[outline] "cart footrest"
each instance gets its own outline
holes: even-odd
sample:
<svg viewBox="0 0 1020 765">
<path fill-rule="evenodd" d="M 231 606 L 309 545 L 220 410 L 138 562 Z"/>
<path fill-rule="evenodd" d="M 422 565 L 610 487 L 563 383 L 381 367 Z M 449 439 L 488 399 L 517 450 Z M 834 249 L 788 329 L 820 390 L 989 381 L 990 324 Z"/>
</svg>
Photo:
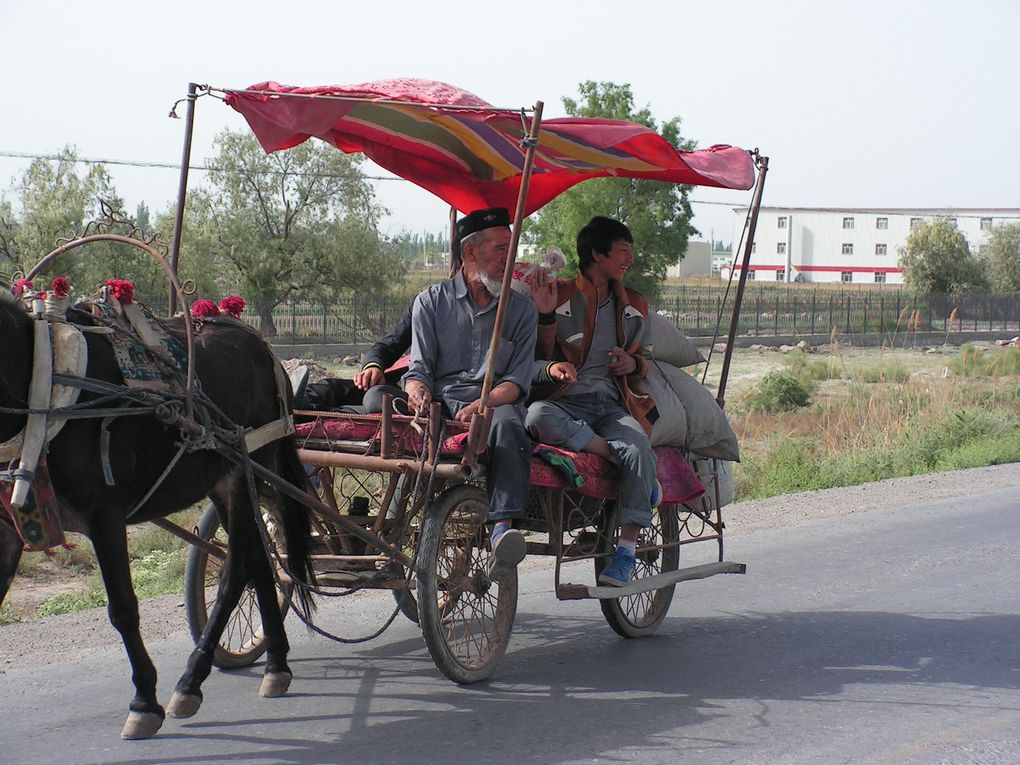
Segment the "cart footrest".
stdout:
<svg viewBox="0 0 1020 765">
<path fill-rule="evenodd" d="M 701 579 L 720 574 L 746 574 L 746 564 L 734 562 L 723 561 L 684 568 L 648 577 L 633 580 L 624 586 L 594 586 L 575 584 L 560 584 L 556 590 L 556 595 L 559 600 L 581 599 L 612 599 L 651 591 L 683 581 Z"/>
</svg>

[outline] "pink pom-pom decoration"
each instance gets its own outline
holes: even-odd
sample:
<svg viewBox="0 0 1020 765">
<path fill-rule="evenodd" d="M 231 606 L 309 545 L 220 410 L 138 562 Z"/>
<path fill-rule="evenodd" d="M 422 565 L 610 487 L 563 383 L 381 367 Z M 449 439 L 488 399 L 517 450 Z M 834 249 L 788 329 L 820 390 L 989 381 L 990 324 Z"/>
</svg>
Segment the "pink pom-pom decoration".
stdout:
<svg viewBox="0 0 1020 765">
<path fill-rule="evenodd" d="M 220 312 L 216 305 L 212 300 L 206 299 L 200 299 L 195 301 L 191 306 L 191 315 L 196 318 L 209 318 L 219 316 Z"/>
<path fill-rule="evenodd" d="M 219 304 L 219 308 L 222 312 L 238 319 L 246 306 L 246 302 L 242 297 L 235 295 L 231 295 L 222 299 Z"/>
<path fill-rule="evenodd" d="M 12 288 L 12 292 L 16 297 L 20 297 L 26 293 L 34 291 L 34 287 L 30 279 L 20 278 L 15 281 L 15 282 Z"/>
<path fill-rule="evenodd" d="M 70 284 L 67 278 L 63 277 L 55 277 L 51 283 L 51 291 L 56 297 L 61 298 L 68 296 L 71 290 Z"/>
<path fill-rule="evenodd" d="M 105 285 L 110 287 L 112 295 L 124 306 L 129 305 L 134 301 L 134 284 L 128 280 L 118 279 L 111 279 L 106 281 Z"/>
</svg>

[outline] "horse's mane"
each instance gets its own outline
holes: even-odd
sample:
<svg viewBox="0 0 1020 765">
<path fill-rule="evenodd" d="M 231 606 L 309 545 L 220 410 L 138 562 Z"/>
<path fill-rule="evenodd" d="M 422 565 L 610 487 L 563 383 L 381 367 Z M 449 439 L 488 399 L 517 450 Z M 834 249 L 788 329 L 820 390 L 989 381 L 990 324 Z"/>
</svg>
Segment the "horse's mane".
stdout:
<svg viewBox="0 0 1020 765">
<path fill-rule="evenodd" d="M 23 306 L 14 296 L 4 292 L 0 294 L 0 309 L 3 309 L 10 317 L 15 327 L 19 327 L 23 326 L 29 322 L 30 318 Z"/>
</svg>

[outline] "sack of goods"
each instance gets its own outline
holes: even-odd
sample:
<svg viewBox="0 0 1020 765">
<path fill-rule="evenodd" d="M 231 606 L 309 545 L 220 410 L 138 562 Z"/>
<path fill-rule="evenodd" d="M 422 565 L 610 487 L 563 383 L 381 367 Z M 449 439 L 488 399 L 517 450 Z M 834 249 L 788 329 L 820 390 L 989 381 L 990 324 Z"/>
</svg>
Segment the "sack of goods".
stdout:
<svg viewBox="0 0 1020 765">
<path fill-rule="evenodd" d="M 709 489 L 705 497 L 712 508 L 715 504 L 715 491 L 712 481 L 719 480 L 720 507 L 733 500 L 732 461 L 739 461 L 739 448 L 736 436 L 725 414 L 707 388 L 681 368 L 706 361 L 694 343 L 662 316 L 650 314 L 650 351 L 652 358 L 647 377 L 641 384 L 643 390 L 655 399 L 659 416 L 653 426 L 650 439 L 653 446 L 667 446 L 685 447 L 693 453 L 692 466 Z"/>
</svg>

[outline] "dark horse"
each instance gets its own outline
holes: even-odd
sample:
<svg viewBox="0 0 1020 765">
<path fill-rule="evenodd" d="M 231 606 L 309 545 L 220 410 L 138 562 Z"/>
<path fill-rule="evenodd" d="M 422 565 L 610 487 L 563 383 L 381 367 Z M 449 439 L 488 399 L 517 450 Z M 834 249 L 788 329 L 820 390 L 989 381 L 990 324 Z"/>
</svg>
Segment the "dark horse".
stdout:
<svg viewBox="0 0 1020 765">
<path fill-rule="evenodd" d="M 115 483 L 110 487 L 104 477 L 101 442 L 102 419 L 71 419 L 48 446 L 47 459 L 64 529 L 85 534 L 93 544 L 108 596 L 110 622 L 120 633 L 131 664 L 135 693 L 122 737 L 143 739 L 157 732 L 166 714 L 156 698 L 157 671 L 143 644 L 139 628 L 138 602 L 132 588 L 125 525 L 163 517 L 210 496 L 230 537 L 216 605 L 166 711 L 176 718 L 193 716 L 202 701 L 200 686 L 211 670 L 214 648 L 246 585 L 251 583 L 257 594 L 267 646 L 267 660 L 260 694 L 273 697 L 286 693 L 292 676 L 286 660 L 289 647 L 277 598 L 272 568 L 262 543 L 244 468 L 211 448 L 186 452 L 160 487 L 130 518 L 125 517 L 153 486 L 177 454 L 182 431 L 147 414 L 119 417 L 108 423 L 108 461 Z M 194 365 L 201 392 L 235 425 L 257 427 L 279 417 L 275 358 L 262 340 L 239 323 L 226 320 L 206 323 L 195 334 Z M 25 424 L 26 416 L 3 411 L 26 408 L 33 356 L 33 320 L 15 300 L 0 295 L 0 443 L 16 435 Z M 261 485 L 261 491 L 272 495 L 281 511 L 290 571 L 300 583 L 311 579 L 309 521 L 306 507 Z M 308 487 L 292 437 L 263 446 L 251 458 L 300 488 Z M 0 507 L 0 604 L 9 588 L 22 552 L 22 542 Z M 110 342 L 89 333 L 87 378 L 123 384 Z M 183 322 L 180 318 L 166 322 L 168 330 L 184 342 Z M 94 399 L 98 394 L 83 391 L 79 403 Z M 85 318 L 72 309 L 68 318 Z"/>
</svg>

